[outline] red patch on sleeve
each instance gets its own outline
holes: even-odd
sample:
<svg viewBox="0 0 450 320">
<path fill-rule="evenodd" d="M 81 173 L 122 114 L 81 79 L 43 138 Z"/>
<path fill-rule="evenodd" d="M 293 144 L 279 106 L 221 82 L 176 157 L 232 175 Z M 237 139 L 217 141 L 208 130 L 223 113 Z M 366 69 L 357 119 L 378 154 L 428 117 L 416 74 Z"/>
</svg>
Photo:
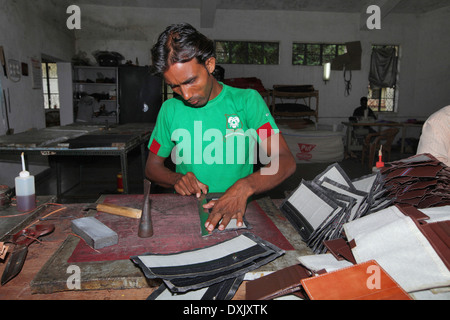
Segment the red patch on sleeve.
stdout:
<svg viewBox="0 0 450 320">
<path fill-rule="evenodd" d="M 149 149 L 150 149 L 151 152 L 157 155 L 159 150 L 161 146 L 155 139 L 152 142 L 152 143 Z"/>
<path fill-rule="evenodd" d="M 257 133 L 259 137 L 263 140 L 267 139 L 269 137 L 274 134 L 274 131 L 270 123 L 268 122 L 267 122 L 258 129 L 257 128 Z"/>
</svg>

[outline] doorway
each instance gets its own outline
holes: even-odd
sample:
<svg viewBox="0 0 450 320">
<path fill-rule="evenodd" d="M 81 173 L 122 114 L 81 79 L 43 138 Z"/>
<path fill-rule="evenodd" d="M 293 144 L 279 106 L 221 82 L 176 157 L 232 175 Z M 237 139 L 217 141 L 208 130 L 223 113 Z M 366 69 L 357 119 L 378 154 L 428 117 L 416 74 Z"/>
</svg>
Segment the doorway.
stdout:
<svg viewBox="0 0 450 320">
<path fill-rule="evenodd" d="M 46 127 L 56 126 L 60 126 L 60 102 L 59 98 L 58 77 L 58 73 L 57 66 L 56 62 L 42 57 L 42 78 L 43 84 L 44 106 L 45 111 Z"/>
</svg>

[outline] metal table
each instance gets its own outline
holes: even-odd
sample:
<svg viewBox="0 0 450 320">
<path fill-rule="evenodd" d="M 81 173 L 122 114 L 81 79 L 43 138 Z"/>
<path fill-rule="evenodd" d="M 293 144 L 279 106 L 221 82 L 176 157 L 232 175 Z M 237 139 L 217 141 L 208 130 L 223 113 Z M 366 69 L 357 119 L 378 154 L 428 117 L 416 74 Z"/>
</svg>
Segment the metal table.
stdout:
<svg viewBox="0 0 450 320">
<path fill-rule="evenodd" d="M 123 178 L 123 193 L 128 195 L 129 189 L 128 164 L 127 158 L 128 153 L 138 147 L 141 147 L 141 156 L 143 173 L 145 169 L 145 149 L 154 126 L 154 123 L 149 124 L 143 123 L 134 123 L 107 127 L 100 125 L 86 125 L 74 124 L 65 126 L 48 128 L 36 130 L 32 130 L 13 135 L 0 137 L 0 153 L 19 154 L 23 152 L 26 154 L 38 154 L 44 156 L 48 156 L 50 161 L 54 162 L 56 167 L 57 181 L 57 196 L 58 202 L 64 193 L 61 187 L 61 164 L 59 160 L 60 156 L 119 156 Z M 73 139 L 79 138 L 84 136 L 108 138 L 106 139 L 113 142 L 117 136 L 118 142 L 109 143 L 109 145 L 103 144 L 97 146 L 91 144 L 87 147 L 80 147 L 74 148 L 70 146 L 69 142 Z M 126 140 L 118 138 L 126 136 Z"/>
</svg>

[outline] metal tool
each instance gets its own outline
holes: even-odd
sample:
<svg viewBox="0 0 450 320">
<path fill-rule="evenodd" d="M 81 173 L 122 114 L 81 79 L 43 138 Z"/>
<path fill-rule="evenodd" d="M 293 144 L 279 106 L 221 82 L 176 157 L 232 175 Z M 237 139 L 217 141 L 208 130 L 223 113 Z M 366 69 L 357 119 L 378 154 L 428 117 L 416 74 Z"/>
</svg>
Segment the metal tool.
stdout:
<svg viewBox="0 0 450 320">
<path fill-rule="evenodd" d="M 138 235 L 139 237 L 143 238 L 147 238 L 152 236 L 153 234 L 153 228 L 150 209 L 150 201 L 149 197 L 151 185 L 150 181 L 146 179 L 144 179 L 144 196 L 143 203 L 142 214 L 139 226 Z"/>
<path fill-rule="evenodd" d="M 17 233 L 13 236 L 11 242 L 16 245 L 13 252 L 12 252 L 4 271 L 1 280 L 1 285 L 4 285 L 20 273 L 26 258 L 28 251 L 28 246 L 35 241 L 40 237 L 50 233 L 54 231 L 55 227 L 52 223 L 51 225 L 38 225 L 28 228 L 22 230 Z"/>
</svg>

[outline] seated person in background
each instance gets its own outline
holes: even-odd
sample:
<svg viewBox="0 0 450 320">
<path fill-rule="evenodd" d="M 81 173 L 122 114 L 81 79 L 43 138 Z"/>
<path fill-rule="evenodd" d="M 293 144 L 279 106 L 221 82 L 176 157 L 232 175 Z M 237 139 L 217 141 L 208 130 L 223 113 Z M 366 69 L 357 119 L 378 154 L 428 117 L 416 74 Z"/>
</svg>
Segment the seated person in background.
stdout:
<svg viewBox="0 0 450 320">
<path fill-rule="evenodd" d="M 367 105 L 368 101 L 367 97 L 362 96 L 360 100 L 360 106 L 355 109 L 353 113 L 353 117 L 348 118 L 352 122 L 368 122 L 373 120 L 377 120 L 377 118 L 373 111 Z M 355 137 L 361 145 L 367 134 L 377 132 L 372 127 L 368 126 L 355 126 L 353 132 Z"/>
<path fill-rule="evenodd" d="M 434 156 L 434 157 L 448 166 L 450 166 L 450 105 L 449 105 L 432 114 L 423 125 L 422 132 L 418 145 L 417 154 L 428 153 Z"/>
<path fill-rule="evenodd" d="M 368 101 L 367 97 L 361 97 L 360 102 L 360 106 L 355 109 L 353 113 L 353 117 L 356 117 L 358 121 L 371 120 L 371 118 L 375 120 L 377 120 L 377 118 L 374 112 L 367 106 Z M 367 113 L 366 115 L 366 111 L 367 109 Z"/>
</svg>

